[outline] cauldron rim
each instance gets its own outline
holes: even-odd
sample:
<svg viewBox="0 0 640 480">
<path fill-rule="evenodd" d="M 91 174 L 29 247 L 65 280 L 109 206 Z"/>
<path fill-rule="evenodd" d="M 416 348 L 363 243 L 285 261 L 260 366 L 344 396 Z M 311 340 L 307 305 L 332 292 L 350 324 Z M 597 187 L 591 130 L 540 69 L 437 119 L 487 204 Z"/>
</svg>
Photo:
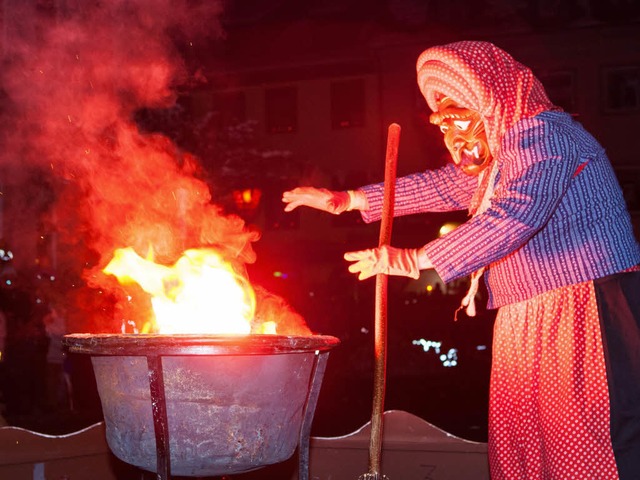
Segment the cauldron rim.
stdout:
<svg viewBox="0 0 640 480">
<path fill-rule="evenodd" d="M 338 338 L 326 335 L 309 335 L 303 336 L 259 334 L 230 335 L 210 334 L 99 334 L 77 333 L 64 336 L 62 344 L 71 352 L 98 355 L 145 356 L 154 355 L 267 355 L 300 353 L 312 351 L 328 351 L 340 343 Z"/>
</svg>

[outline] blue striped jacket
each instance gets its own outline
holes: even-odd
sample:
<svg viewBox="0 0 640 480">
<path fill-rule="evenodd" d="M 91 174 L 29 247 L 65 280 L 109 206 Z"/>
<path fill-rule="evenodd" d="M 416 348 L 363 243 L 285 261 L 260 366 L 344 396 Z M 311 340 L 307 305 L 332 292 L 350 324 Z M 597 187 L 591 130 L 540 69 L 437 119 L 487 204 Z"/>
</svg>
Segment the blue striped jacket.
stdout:
<svg viewBox="0 0 640 480">
<path fill-rule="evenodd" d="M 498 172 L 490 207 L 448 234 L 430 242 L 424 247 L 438 274 L 446 282 L 468 275 L 482 267 L 486 267 L 484 277 L 489 293 L 488 307 L 493 308 L 525 300 L 548 290 L 601 277 L 618 272 L 640 263 L 640 251 L 617 179 L 604 150 L 597 141 L 566 113 L 548 111 L 531 118 L 523 119 L 506 132 L 494 161 L 498 162 Z M 466 209 L 477 186 L 477 178 L 466 176 L 451 163 L 442 168 L 397 178 L 395 215 Z M 361 213 L 365 222 L 380 220 L 383 198 L 383 183 L 363 187 L 370 209 Z"/>
</svg>

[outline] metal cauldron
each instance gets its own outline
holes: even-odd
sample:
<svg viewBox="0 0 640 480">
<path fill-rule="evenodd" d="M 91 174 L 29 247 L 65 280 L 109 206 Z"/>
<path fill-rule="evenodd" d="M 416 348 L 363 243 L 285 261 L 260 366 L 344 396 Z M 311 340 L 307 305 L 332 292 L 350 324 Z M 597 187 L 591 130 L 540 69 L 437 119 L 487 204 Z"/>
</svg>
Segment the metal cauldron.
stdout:
<svg viewBox="0 0 640 480">
<path fill-rule="evenodd" d="M 329 350 L 340 342 L 331 336 L 225 335 L 101 335 L 75 334 L 64 337 L 64 343 L 72 352 L 90 354 L 103 410 L 108 445 L 114 454 L 122 460 L 165 478 L 171 474 L 183 476 L 216 476 L 246 472 L 264 466 L 286 461 L 301 444 L 301 469 L 307 469 L 309 432 Z"/>
</svg>

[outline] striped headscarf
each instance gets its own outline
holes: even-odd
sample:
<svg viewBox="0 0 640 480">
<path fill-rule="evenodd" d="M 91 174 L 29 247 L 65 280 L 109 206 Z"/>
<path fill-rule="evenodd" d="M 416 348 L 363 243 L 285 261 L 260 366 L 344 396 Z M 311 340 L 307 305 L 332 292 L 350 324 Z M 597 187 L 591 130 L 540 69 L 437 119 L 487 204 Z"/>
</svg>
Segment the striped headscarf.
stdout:
<svg viewBox="0 0 640 480">
<path fill-rule="evenodd" d="M 449 97 L 461 106 L 477 111 L 484 121 L 489 146 L 494 157 L 498 154 L 501 138 L 508 129 L 521 119 L 534 116 L 543 111 L 557 109 L 549 100 L 542 85 L 529 68 L 518 62 L 507 53 L 489 42 L 477 41 L 463 41 L 427 49 L 419 57 L 416 64 L 418 85 L 432 111 L 437 111 L 437 99 L 441 96 Z"/>
<path fill-rule="evenodd" d="M 494 158 L 498 156 L 501 140 L 506 131 L 521 119 L 535 116 L 543 111 L 558 109 L 549 100 L 540 81 L 534 76 L 531 70 L 491 43 L 478 41 L 463 41 L 427 49 L 418 58 L 416 67 L 418 85 L 432 111 L 437 111 L 437 101 L 442 97 L 449 97 L 460 106 L 479 112 L 483 121 L 490 150 Z M 470 202 L 469 211 L 471 215 L 477 215 L 489 208 L 498 167 L 496 161 L 480 174 L 478 186 Z M 463 299 L 461 308 L 465 308 L 468 316 L 476 316 L 475 298 L 484 268 L 472 273 L 469 291 Z"/>
</svg>

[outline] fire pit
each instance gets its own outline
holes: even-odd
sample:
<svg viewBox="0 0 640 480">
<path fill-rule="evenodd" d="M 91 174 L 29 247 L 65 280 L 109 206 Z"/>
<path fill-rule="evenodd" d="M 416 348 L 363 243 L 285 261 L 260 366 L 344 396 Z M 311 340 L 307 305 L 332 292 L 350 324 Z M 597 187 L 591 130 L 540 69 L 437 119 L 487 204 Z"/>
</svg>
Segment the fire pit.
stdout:
<svg viewBox="0 0 640 480">
<path fill-rule="evenodd" d="M 340 341 L 330 336 L 236 335 L 207 335 L 75 334 L 64 337 L 64 343 L 72 353 L 90 354 L 105 418 L 107 441 L 112 452 L 121 460 L 157 474 L 162 480 L 170 475 L 189 476 L 218 476 L 245 472 L 290 459 L 298 445 L 300 478 L 308 479 L 308 446 L 311 425 L 329 352 Z"/>
</svg>

